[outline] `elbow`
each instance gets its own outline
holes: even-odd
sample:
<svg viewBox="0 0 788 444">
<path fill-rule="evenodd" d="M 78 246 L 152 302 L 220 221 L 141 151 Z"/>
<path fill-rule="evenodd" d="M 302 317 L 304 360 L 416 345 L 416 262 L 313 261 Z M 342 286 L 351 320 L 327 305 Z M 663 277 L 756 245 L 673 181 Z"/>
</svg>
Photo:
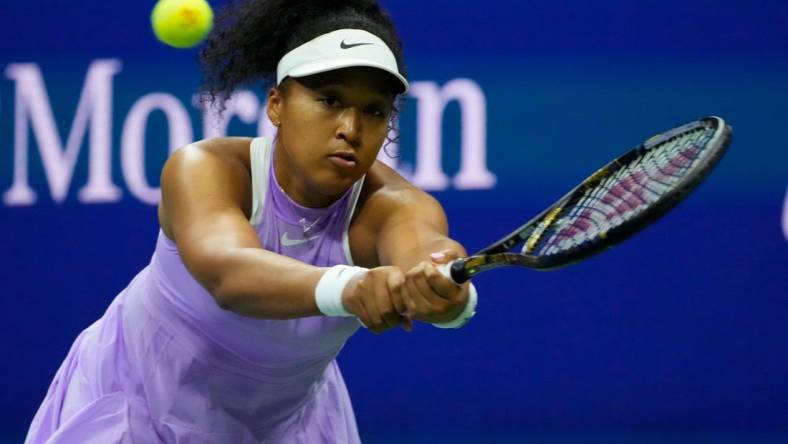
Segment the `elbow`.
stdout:
<svg viewBox="0 0 788 444">
<path fill-rule="evenodd" d="M 209 293 L 215 302 L 221 309 L 229 311 L 236 311 L 240 303 L 239 296 L 242 293 L 238 287 L 238 279 L 233 275 L 232 270 L 221 261 L 213 260 L 205 260 L 205 258 L 198 258 L 201 260 L 191 260 L 186 263 L 187 267 L 192 275 L 202 288 Z"/>
<path fill-rule="evenodd" d="M 237 312 L 239 305 L 239 298 L 238 293 L 228 281 L 228 279 L 217 279 L 203 285 L 211 295 L 218 306 L 222 309 L 228 311 Z"/>
<path fill-rule="evenodd" d="M 244 291 L 236 285 L 222 285 L 221 284 L 213 287 L 210 291 L 218 307 L 225 311 L 228 311 L 241 316 L 253 318 L 272 318 L 266 307 L 253 297 L 248 291 Z"/>
<path fill-rule="evenodd" d="M 241 271 L 229 261 L 214 261 L 202 261 L 198 267 L 192 267 L 192 274 L 202 287 L 210 294 L 217 306 L 223 310 L 232 312 L 239 315 L 249 317 L 261 317 L 259 304 L 255 300 L 255 292 L 244 277 Z"/>
<path fill-rule="evenodd" d="M 256 318 L 267 318 L 268 314 L 248 290 L 238 285 L 238 281 L 234 279 L 224 279 L 211 286 L 208 290 L 213 297 L 218 307 L 226 311 L 232 312 L 240 316 Z"/>
<path fill-rule="evenodd" d="M 214 299 L 218 306 L 223 310 L 227 311 L 236 312 L 238 305 L 234 298 L 225 295 L 221 295 L 213 292 Z"/>
</svg>

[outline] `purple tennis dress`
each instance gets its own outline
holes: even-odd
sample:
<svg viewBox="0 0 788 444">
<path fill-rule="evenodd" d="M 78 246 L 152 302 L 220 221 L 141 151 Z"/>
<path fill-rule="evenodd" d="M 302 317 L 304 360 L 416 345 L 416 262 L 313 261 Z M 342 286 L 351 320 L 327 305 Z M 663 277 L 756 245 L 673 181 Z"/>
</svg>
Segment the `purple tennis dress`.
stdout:
<svg viewBox="0 0 788 444">
<path fill-rule="evenodd" d="M 252 319 L 221 309 L 210 294 L 187 271 L 173 242 L 160 232 L 151 263 L 115 298 L 102 318 L 79 334 L 54 379 L 30 427 L 25 443 L 258 443 L 355 443 L 360 441 L 348 393 L 335 359 L 348 337 L 360 326 L 355 318 L 308 317 L 291 320 Z M 280 188 L 273 173 L 272 148 L 268 139 L 258 138 L 251 143 L 252 182 L 254 199 L 251 221 L 265 249 L 322 267 L 351 262 L 347 230 L 364 180 L 359 180 L 342 198 L 328 208 L 312 209 L 296 205 Z"/>
</svg>

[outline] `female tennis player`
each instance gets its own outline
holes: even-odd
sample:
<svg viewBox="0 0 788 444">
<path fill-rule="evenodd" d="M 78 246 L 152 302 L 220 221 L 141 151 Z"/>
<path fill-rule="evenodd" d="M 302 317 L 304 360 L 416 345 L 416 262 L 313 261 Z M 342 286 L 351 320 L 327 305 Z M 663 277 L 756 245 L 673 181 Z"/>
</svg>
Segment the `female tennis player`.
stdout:
<svg viewBox="0 0 788 444">
<path fill-rule="evenodd" d="M 362 325 L 377 333 L 418 320 L 444 327 L 459 327 L 474 314 L 475 290 L 444 277 L 435 266 L 466 254 L 462 246 L 447 237 L 446 216 L 437 202 L 375 159 L 387 136 L 398 95 L 407 91 L 400 44 L 391 20 L 374 0 L 333 1 L 251 0 L 226 9 L 201 55 L 206 95 L 220 102 L 239 86 L 269 81 L 267 114 L 278 130 L 277 138 L 223 138 L 199 141 L 179 149 L 167 162 L 162 173 L 162 201 L 158 212 L 161 229 L 152 260 L 114 300 L 103 317 L 80 334 L 54 379 L 30 427 L 27 443 L 193 442 L 198 443 L 355 443 L 359 438 L 349 397 L 335 359 L 348 337 Z"/>
</svg>

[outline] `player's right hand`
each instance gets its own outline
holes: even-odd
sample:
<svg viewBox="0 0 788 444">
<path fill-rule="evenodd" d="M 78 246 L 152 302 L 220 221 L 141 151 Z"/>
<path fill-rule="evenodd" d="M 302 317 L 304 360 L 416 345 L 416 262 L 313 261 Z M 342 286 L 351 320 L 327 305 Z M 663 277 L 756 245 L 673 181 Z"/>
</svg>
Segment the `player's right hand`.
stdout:
<svg viewBox="0 0 788 444">
<path fill-rule="evenodd" d="M 401 324 L 406 331 L 411 331 L 412 325 L 410 318 L 399 313 L 405 313 L 406 309 L 403 296 L 405 279 L 405 275 L 399 267 L 393 266 L 383 266 L 370 269 L 369 271 L 350 280 L 344 289 L 342 297 L 345 309 L 357 316 L 364 326 L 377 335 Z"/>
</svg>

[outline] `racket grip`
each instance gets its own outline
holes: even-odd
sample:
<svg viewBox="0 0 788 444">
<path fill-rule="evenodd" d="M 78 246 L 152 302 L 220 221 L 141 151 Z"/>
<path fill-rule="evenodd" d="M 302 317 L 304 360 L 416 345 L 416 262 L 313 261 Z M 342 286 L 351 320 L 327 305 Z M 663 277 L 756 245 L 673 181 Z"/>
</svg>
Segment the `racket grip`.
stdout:
<svg viewBox="0 0 788 444">
<path fill-rule="evenodd" d="M 455 283 L 460 284 L 464 283 L 470 279 L 465 268 L 465 261 L 462 259 L 458 259 L 451 262 L 442 265 L 438 267 L 438 270 L 445 276 L 452 279 Z"/>
</svg>

